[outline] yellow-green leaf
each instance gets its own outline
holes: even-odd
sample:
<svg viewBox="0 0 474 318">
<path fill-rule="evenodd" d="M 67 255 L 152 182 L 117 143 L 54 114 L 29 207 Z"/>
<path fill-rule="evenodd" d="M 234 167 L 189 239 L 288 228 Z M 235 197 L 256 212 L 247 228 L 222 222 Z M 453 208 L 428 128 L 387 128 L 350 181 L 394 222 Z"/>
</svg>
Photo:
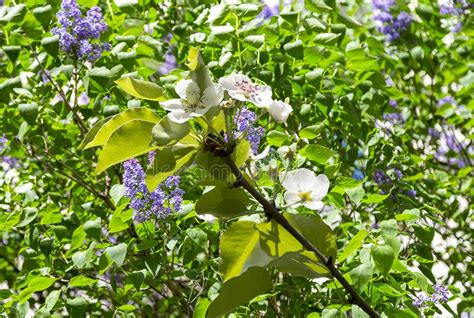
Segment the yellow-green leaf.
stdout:
<svg viewBox="0 0 474 318">
<path fill-rule="evenodd" d="M 220 247 L 222 260 L 220 271 L 223 275 L 224 282 L 225 281 L 240 275 L 248 269 L 248 268 L 256 266 L 263 267 L 267 265 L 271 259 L 261 248 L 260 245 L 259 233 L 255 228 L 256 223 L 248 221 L 234 222 L 221 237 Z"/>
<path fill-rule="evenodd" d="M 367 237 L 368 233 L 365 229 L 361 229 L 349 242 L 345 247 L 342 252 L 338 257 L 338 262 L 342 262 L 354 252 L 361 247 L 365 238 Z"/>
<path fill-rule="evenodd" d="M 143 99 L 155 101 L 162 101 L 166 100 L 166 99 L 163 93 L 163 89 L 158 85 L 154 83 L 146 81 L 135 79 L 130 77 L 126 77 L 120 79 L 115 82 L 119 87 L 129 94 L 140 99 Z"/>
<path fill-rule="evenodd" d="M 96 171 L 99 175 L 101 173 L 111 166 L 137 156 L 147 153 L 157 148 L 154 146 L 150 146 L 152 143 L 152 137 L 151 133 L 155 123 L 139 120 L 133 120 L 123 125 L 112 134 L 99 155 Z"/>
<path fill-rule="evenodd" d="M 154 161 L 148 166 L 146 173 L 145 182 L 149 190 L 152 191 L 156 189 L 160 183 L 170 176 L 176 173 L 178 170 L 192 162 L 197 151 L 196 146 L 179 143 L 171 147 L 156 150 Z"/>
<path fill-rule="evenodd" d="M 108 140 L 113 133 L 123 125 L 133 120 L 139 120 L 148 122 L 155 123 L 159 122 L 161 118 L 152 110 L 147 108 L 132 108 L 121 113 L 109 119 L 105 122 L 100 122 L 95 125 L 86 136 L 83 142 L 83 149 L 87 149 L 92 147 L 105 145 Z"/>
<path fill-rule="evenodd" d="M 252 267 L 240 276 L 232 278 L 223 284 L 219 295 L 210 305 L 208 309 L 207 317 L 211 318 L 216 317 L 220 317 L 240 306 L 246 304 L 255 297 L 264 293 L 265 293 L 272 288 L 271 278 L 268 272 L 264 269 L 260 267 Z"/>
</svg>

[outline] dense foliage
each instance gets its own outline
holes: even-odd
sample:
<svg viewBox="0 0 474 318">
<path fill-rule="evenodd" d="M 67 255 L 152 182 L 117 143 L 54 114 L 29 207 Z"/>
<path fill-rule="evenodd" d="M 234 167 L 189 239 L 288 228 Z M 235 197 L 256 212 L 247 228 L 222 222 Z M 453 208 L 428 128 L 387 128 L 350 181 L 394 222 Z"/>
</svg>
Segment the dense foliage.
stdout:
<svg viewBox="0 0 474 318">
<path fill-rule="evenodd" d="M 340 0 L 317 0 L 268 2 L 244 1 L 58 0 L 7 1 L 0 8 L 0 236 L 0 311 L 3 316 L 26 317 L 70 316 L 75 317 L 217 317 L 221 315 L 263 317 L 469 317 L 474 313 L 473 278 L 473 143 L 474 39 L 473 5 L 466 0 Z"/>
</svg>

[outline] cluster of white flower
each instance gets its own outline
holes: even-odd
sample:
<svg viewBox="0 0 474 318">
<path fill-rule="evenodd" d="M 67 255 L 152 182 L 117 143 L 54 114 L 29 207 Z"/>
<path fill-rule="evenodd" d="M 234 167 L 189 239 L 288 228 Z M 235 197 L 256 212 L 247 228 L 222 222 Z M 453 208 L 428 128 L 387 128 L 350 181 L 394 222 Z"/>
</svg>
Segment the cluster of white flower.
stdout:
<svg viewBox="0 0 474 318">
<path fill-rule="evenodd" d="M 256 106 L 266 110 L 277 123 L 285 123 L 292 111 L 292 107 L 288 104 L 281 101 L 276 101 L 272 99 L 272 91 L 270 87 L 265 85 L 257 85 L 252 82 L 249 77 L 240 73 L 233 73 L 228 76 L 224 77 L 219 80 L 219 84 L 211 84 L 202 92 L 197 83 L 192 80 L 182 80 L 177 83 L 175 87 L 176 92 L 180 98 L 168 100 L 161 103 L 162 107 L 170 112 L 169 117 L 172 121 L 179 123 L 183 123 L 194 117 L 204 116 L 212 107 L 219 106 L 224 98 L 224 91 L 227 91 L 230 97 L 238 101 L 245 102 L 250 102 Z"/>
<path fill-rule="evenodd" d="M 248 102 L 268 112 L 276 123 L 285 123 L 293 109 L 288 103 L 272 99 L 272 91 L 270 86 L 254 84 L 249 77 L 240 73 L 233 73 L 219 79 L 219 84 L 210 83 L 203 91 L 195 81 L 186 79 L 180 81 L 174 86 L 179 98 L 161 102 L 162 107 L 170 112 L 168 116 L 173 122 L 183 123 L 195 117 L 204 116 L 211 108 L 220 106 L 224 99 L 225 91 L 234 101 Z M 324 205 L 322 199 L 328 193 L 329 181 L 326 175 L 322 174 L 316 176 L 314 172 L 304 168 L 282 173 L 279 180 L 285 190 L 284 197 L 288 207 L 295 207 L 304 206 L 309 209 L 316 210 L 322 209 Z"/>
</svg>

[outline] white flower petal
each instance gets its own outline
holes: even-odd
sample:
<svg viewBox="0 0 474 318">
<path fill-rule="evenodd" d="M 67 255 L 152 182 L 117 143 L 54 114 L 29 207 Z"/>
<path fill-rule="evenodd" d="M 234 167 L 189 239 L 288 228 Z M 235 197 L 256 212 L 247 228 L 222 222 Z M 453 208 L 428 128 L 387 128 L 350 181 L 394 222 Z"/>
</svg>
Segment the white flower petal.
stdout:
<svg viewBox="0 0 474 318">
<path fill-rule="evenodd" d="M 222 101 L 223 97 L 223 89 L 221 85 L 215 84 L 207 87 L 204 92 L 202 97 L 201 98 L 201 103 L 207 107 L 207 106 L 211 107 L 218 106 L 221 101 Z"/>
<path fill-rule="evenodd" d="M 183 110 L 177 110 L 173 111 L 168 114 L 168 118 L 172 121 L 178 123 L 182 123 L 186 122 L 193 117 L 191 114 L 187 113 Z"/>
<path fill-rule="evenodd" d="M 323 208 L 324 207 L 324 203 L 321 201 L 317 200 L 313 200 L 311 201 L 306 201 L 303 205 L 309 209 L 314 210 L 319 210 Z"/>
<path fill-rule="evenodd" d="M 250 96 L 250 90 L 254 85 L 248 76 L 244 75 L 240 73 L 232 73 L 228 76 L 224 77 L 219 80 L 220 85 L 226 90 L 227 90 L 230 96 L 235 99 L 241 101 L 250 101 L 248 97 Z"/>
<path fill-rule="evenodd" d="M 288 205 L 292 205 L 293 207 L 297 207 L 301 205 L 302 204 L 300 196 L 297 193 L 293 192 L 287 191 L 284 193 L 284 197 L 285 201 Z"/>
<path fill-rule="evenodd" d="M 176 93 L 178 94 L 180 98 L 187 101 L 192 104 L 196 104 L 199 101 L 201 93 L 200 89 L 197 83 L 191 80 L 181 80 L 176 84 L 175 89 Z"/>
<path fill-rule="evenodd" d="M 281 101 L 273 101 L 270 105 L 268 109 L 268 111 L 274 120 L 279 123 L 284 123 L 288 119 L 289 115 L 292 111 L 293 110 L 291 106 Z"/>
<path fill-rule="evenodd" d="M 236 87 L 236 82 L 239 81 L 239 75 L 235 73 L 231 73 L 230 75 L 223 77 L 219 79 L 219 83 L 225 90 L 232 91 L 238 90 L 237 85 Z"/>
<path fill-rule="evenodd" d="M 196 217 L 204 221 L 208 222 L 212 222 L 216 220 L 217 218 L 211 214 L 196 214 Z"/>
<path fill-rule="evenodd" d="M 228 91 L 229 95 L 233 98 L 237 100 L 245 102 L 245 101 L 249 101 L 249 100 L 244 94 L 239 91 Z"/>
<path fill-rule="evenodd" d="M 284 177 L 284 173 L 280 176 L 280 180 L 283 186 L 286 190 L 297 193 L 312 192 L 315 184 L 317 180 L 314 172 L 305 168 L 301 168 L 288 172 Z M 281 180 L 283 178 L 285 180 Z"/>
<path fill-rule="evenodd" d="M 329 186 L 329 180 L 327 176 L 323 174 L 321 174 L 316 177 L 314 185 L 313 186 L 312 185 L 311 196 L 318 199 L 319 200 L 323 198 L 328 192 Z"/>
<path fill-rule="evenodd" d="M 179 109 L 183 109 L 184 107 L 183 101 L 180 99 L 172 99 L 166 101 L 160 102 L 160 105 L 166 110 L 172 111 L 175 110 Z"/>
<path fill-rule="evenodd" d="M 189 114 L 194 117 L 198 117 L 203 115 L 210 111 L 208 110 L 214 106 L 210 106 L 202 105 L 203 107 L 198 108 L 194 110 L 194 111 Z"/>
<path fill-rule="evenodd" d="M 268 86 L 257 86 L 257 91 L 256 93 L 252 95 L 251 100 L 256 106 L 261 107 L 268 107 L 273 103 L 272 96 L 272 91 L 270 87 Z"/>
</svg>

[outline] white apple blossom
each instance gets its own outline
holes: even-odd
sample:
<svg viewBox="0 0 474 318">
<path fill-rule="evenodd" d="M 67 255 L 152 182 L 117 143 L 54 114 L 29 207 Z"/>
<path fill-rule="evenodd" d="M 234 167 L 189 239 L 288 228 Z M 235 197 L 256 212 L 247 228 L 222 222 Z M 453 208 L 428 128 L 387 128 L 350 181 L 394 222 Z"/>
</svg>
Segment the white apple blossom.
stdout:
<svg viewBox="0 0 474 318">
<path fill-rule="evenodd" d="M 217 84 L 209 85 L 202 93 L 197 83 L 191 80 L 181 80 L 176 84 L 175 89 L 176 92 L 180 98 L 178 99 L 173 99 L 161 102 L 162 107 L 170 112 L 169 115 L 169 119 L 177 123 L 183 123 L 194 117 L 198 117 L 203 115 L 208 112 L 210 108 L 214 107 L 219 105 L 223 98 L 223 90 L 221 86 Z"/>
<path fill-rule="evenodd" d="M 285 123 L 288 118 L 293 109 L 292 109 L 291 105 L 288 104 L 281 101 L 274 101 L 269 105 L 268 110 L 268 112 L 277 123 Z"/>
<path fill-rule="evenodd" d="M 272 98 L 272 91 L 270 87 L 265 85 L 256 85 L 251 81 L 249 77 L 240 73 L 233 73 L 228 76 L 224 77 L 219 80 L 220 85 L 226 90 L 227 90 L 230 96 L 235 99 L 241 101 L 248 101 L 252 103 L 258 107 L 263 107 L 268 108 L 273 101 Z"/>
<path fill-rule="evenodd" d="M 316 210 L 322 209 L 324 205 L 321 199 L 328 193 L 329 185 L 329 181 L 326 175 L 322 174 L 316 176 L 314 172 L 305 168 L 301 168 L 285 173 L 284 171 L 280 176 L 280 182 L 285 189 L 284 198 L 287 204 L 296 207 L 303 205 L 309 209 Z"/>
</svg>

